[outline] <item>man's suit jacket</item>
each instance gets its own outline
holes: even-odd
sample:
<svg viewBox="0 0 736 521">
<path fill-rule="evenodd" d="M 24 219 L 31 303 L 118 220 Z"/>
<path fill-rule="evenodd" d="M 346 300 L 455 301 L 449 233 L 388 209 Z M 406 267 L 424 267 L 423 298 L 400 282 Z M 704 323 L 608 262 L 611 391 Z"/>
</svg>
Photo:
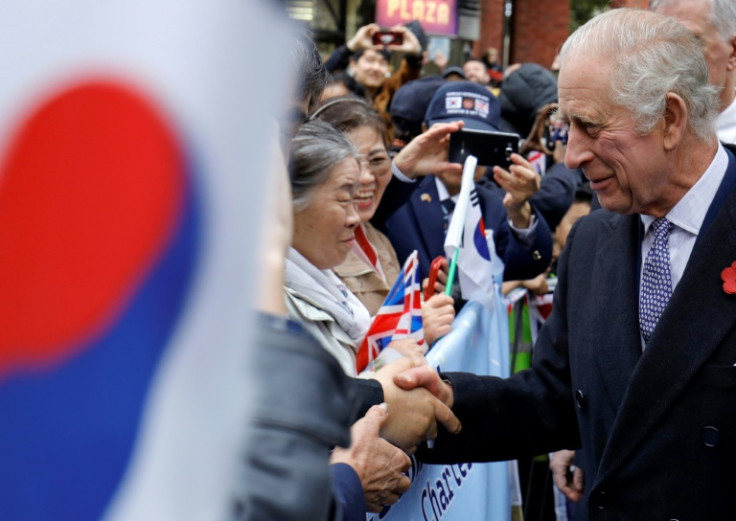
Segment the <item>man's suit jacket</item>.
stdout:
<svg viewBox="0 0 736 521">
<path fill-rule="evenodd" d="M 440 255 L 444 255 L 444 214 L 437 189 L 434 176 L 428 176 L 416 185 L 398 182 L 394 180 L 390 183 L 381 205 L 397 209 L 389 214 L 383 223 L 379 222 L 395 249 L 400 263 L 403 264 L 414 249 L 418 250 L 420 273 L 422 278 L 428 277 L 431 260 Z M 550 263 L 552 247 L 552 240 L 549 228 L 543 218 L 537 215 L 538 220 L 535 240 L 530 247 L 524 247 L 517 241 L 508 224 L 508 217 L 501 199 L 486 188 L 476 186 L 486 229 L 493 229 L 496 252 L 505 263 L 504 280 L 518 280 L 532 278 L 546 270 Z M 407 196 L 407 189 L 412 192 Z"/>
<path fill-rule="evenodd" d="M 638 321 L 638 309 L 641 227 L 639 215 L 619 215 L 602 210 L 580 220 L 571 233 L 561 259 L 554 309 L 535 346 L 533 368 L 506 380 L 462 374 L 449 374 L 455 394 L 454 410 L 464 425 L 458 437 L 441 434 L 432 450 L 421 454 L 428 461 L 508 459 L 565 448 L 578 448 L 575 463 L 585 471 L 586 492 L 581 505 L 583 519 L 614 520 L 692 519 L 714 521 L 736 519 L 736 504 L 731 496 L 736 490 L 736 297 L 724 291 L 721 272 L 736 260 L 736 159 L 729 153 L 729 170 L 709 211 L 683 276 L 642 354 Z"/>
</svg>

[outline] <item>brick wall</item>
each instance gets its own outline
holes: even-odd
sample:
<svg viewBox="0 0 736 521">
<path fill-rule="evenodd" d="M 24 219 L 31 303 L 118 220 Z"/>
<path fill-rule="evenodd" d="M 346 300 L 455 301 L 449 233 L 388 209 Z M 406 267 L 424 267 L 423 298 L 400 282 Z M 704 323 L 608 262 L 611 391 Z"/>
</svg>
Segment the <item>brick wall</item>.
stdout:
<svg viewBox="0 0 736 521">
<path fill-rule="evenodd" d="M 519 62 L 534 62 L 549 67 L 552 63 L 557 51 L 569 34 L 570 0 L 515 0 L 515 6 L 513 34 L 510 51 L 510 63 Z M 481 34 L 479 40 L 474 43 L 472 54 L 479 58 L 488 47 L 496 47 L 500 52 L 503 48 L 504 0 L 481 0 Z M 632 7 L 647 8 L 650 0 L 611 0 L 612 7 Z"/>
<path fill-rule="evenodd" d="M 627 7 L 644 8 L 648 8 L 649 4 L 649 0 L 612 0 L 611 3 L 612 7 Z"/>
<path fill-rule="evenodd" d="M 569 0 L 557 0 L 553 2 L 548 0 L 516 0 L 514 16 L 513 42 L 511 46 L 510 62 L 533 62 L 547 67 L 551 65 L 559 49 L 566 39 L 569 33 L 569 23 L 570 13 Z"/>
<path fill-rule="evenodd" d="M 483 0 L 481 4 L 481 33 L 480 38 L 473 46 L 473 57 L 480 57 L 488 47 L 494 47 L 500 51 L 503 47 L 504 4 L 505 0 Z"/>
</svg>

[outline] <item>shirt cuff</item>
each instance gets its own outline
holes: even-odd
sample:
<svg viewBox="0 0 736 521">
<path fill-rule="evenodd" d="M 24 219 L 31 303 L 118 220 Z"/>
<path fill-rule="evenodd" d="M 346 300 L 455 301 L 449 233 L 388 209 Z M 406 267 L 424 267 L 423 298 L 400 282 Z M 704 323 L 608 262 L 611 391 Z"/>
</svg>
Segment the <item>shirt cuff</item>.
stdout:
<svg viewBox="0 0 736 521">
<path fill-rule="evenodd" d="M 392 165 L 392 175 L 402 182 L 409 183 L 415 183 L 417 179 L 412 179 L 406 176 L 392 160 L 391 166 Z"/>
<path fill-rule="evenodd" d="M 532 213 L 528 228 L 522 229 L 515 227 L 510 219 L 508 221 L 509 226 L 517 241 L 520 244 L 525 247 L 531 247 L 535 242 L 537 235 L 537 222 L 536 215 Z"/>
</svg>

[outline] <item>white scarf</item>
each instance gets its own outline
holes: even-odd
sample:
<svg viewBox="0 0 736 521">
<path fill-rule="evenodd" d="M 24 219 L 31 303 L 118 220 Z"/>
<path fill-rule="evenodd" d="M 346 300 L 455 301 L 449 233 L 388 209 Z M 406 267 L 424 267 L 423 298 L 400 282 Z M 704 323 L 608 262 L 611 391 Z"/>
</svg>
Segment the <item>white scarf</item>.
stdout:
<svg viewBox="0 0 736 521">
<path fill-rule="evenodd" d="M 327 312 L 354 343 L 356 350 L 367 333 L 371 321 L 369 312 L 353 293 L 348 290 L 334 272 L 329 269 L 319 269 L 312 264 L 291 246 L 286 257 L 285 286 L 297 292 L 313 305 Z"/>
</svg>

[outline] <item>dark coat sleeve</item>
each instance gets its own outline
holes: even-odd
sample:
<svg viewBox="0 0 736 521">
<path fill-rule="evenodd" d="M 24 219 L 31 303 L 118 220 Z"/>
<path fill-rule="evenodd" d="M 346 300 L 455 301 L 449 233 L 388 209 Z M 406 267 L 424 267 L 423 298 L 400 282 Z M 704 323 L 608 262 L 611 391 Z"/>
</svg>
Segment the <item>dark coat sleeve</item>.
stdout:
<svg viewBox="0 0 736 521">
<path fill-rule="evenodd" d="M 366 508 L 363 490 L 359 477 L 353 468 L 347 464 L 343 463 L 331 465 L 330 470 L 338 508 L 336 519 L 340 521 L 365 521 L 366 515 Z"/>
<path fill-rule="evenodd" d="M 462 432 L 456 436 L 441 429 L 432 449 L 421 447 L 417 454 L 422 460 L 433 463 L 448 463 L 466 461 L 495 461 L 521 458 L 566 448 L 578 448 L 580 441 L 571 384 L 567 338 L 566 308 L 567 250 L 561 256 L 561 270 L 554 300 L 554 309 L 535 344 L 532 368 L 518 373 L 507 379 L 463 373 L 449 373 L 441 375 L 452 383 L 454 395 L 453 411 L 462 422 Z M 575 228 L 569 237 L 572 243 Z"/>
<path fill-rule="evenodd" d="M 254 395 L 251 400 L 254 408 L 253 416 L 247 424 L 242 459 L 236 484 L 232 520 L 261 520 L 282 519 L 311 521 L 333 519 L 340 511 L 333 489 L 329 465 L 330 450 L 336 445 L 349 446 L 353 409 L 353 386 L 334 358 L 297 324 L 284 318 L 261 315 L 256 325 L 255 348 L 251 358 Z"/>
</svg>

